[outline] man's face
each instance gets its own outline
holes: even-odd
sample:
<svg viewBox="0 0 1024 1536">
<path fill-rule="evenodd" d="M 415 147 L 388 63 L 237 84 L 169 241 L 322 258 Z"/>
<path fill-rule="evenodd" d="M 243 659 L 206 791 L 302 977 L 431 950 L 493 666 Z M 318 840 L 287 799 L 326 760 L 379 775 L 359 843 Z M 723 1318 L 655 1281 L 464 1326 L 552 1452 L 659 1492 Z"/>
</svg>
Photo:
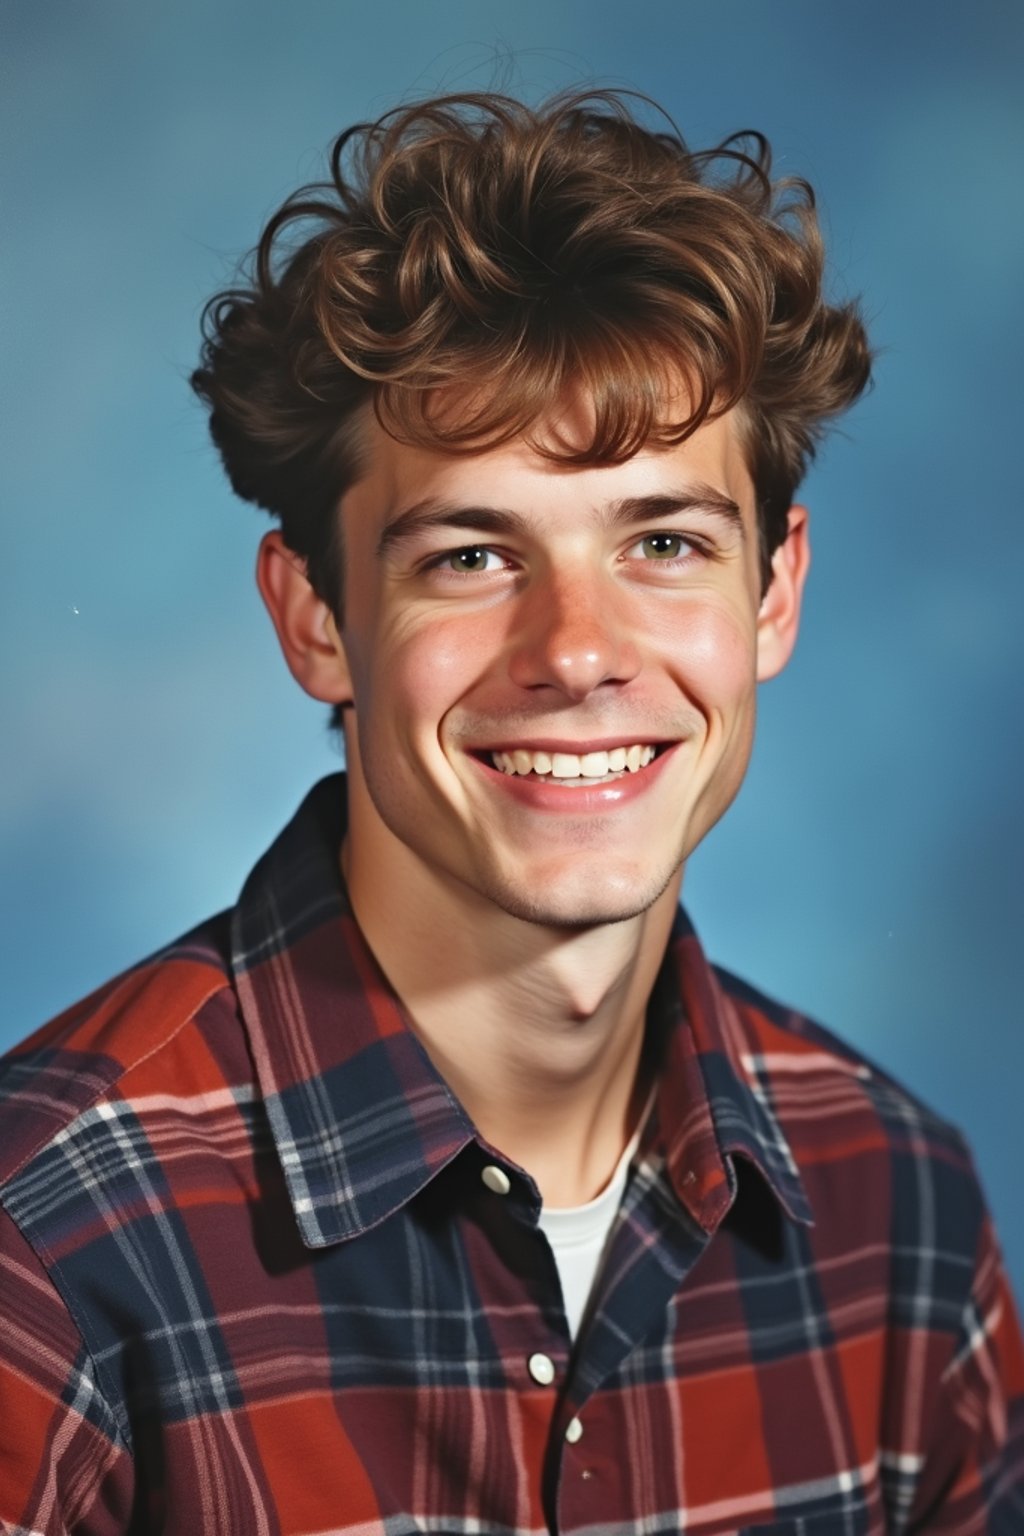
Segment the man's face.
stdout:
<svg viewBox="0 0 1024 1536">
<path fill-rule="evenodd" d="M 549 461 L 521 441 L 474 455 L 453 456 L 396 443 L 373 424 L 366 474 L 342 499 L 346 568 L 344 644 L 355 706 L 349 712 L 350 838 L 372 854 L 360 867 L 491 905 L 534 923 L 577 926 L 618 921 L 642 912 L 679 880 L 684 860 L 733 799 L 748 763 L 754 725 L 761 600 L 753 489 L 730 415 L 705 425 L 680 447 L 644 451 L 619 466 L 569 468 Z M 785 660 L 765 654 L 762 634 L 760 672 L 766 676 Z"/>
</svg>

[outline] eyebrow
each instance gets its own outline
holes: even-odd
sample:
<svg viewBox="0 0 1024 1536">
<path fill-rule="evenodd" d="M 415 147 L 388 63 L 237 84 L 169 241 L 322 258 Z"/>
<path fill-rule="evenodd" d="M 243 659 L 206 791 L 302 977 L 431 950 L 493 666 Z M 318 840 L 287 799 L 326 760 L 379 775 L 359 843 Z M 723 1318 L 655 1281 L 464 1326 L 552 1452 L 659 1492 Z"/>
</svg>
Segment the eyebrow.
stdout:
<svg viewBox="0 0 1024 1536">
<path fill-rule="evenodd" d="M 442 528 L 495 535 L 512 534 L 523 536 L 531 531 L 530 519 L 517 510 L 485 505 L 465 505 L 428 497 L 395 514 L 383 527 L 377 545 L 377 557 L 382 558 L 400 544 L 422 533 Z M 698 483 L 679 490 L 617 499 L 601 510 L 600 521 L 607 526 L 630 526 L 650 520 L 664 520 L 683 513 L 698 512 L 722 519 L 743 538 L 745 531 L 740 507 L 735 501 L 708 485 Z"/>
</svg>

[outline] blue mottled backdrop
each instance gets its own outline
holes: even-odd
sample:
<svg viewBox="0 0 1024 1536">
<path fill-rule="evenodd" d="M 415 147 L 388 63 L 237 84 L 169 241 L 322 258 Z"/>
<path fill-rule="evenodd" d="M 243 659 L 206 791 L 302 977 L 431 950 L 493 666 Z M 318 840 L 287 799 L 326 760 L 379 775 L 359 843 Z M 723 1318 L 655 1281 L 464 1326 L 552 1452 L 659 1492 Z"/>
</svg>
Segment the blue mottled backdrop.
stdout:
<svg viewBox="0 0 1024 1536">
<path fill-rule="evenodd" d="M 687 873 L 688 902 L 715 957 L 826 1020 L 958 1121 L 973 1141 L 1019 1294 L 1024 1290 L 1022 935 L 1021 670 L 1024 209 L 1024 9 L 1014 0 L 824 5 L 819 0 L 439 1 L 83 0 L 72 6 L 1 0 L 3 275 L 0 621 L 2 625 L 2 1045 L 236 894 L 246 870 L 316 776 L 338 765 L 322 714 L 288 678 L 250 579 L 261 514 L 231 500 L 188 389 L 201 304 L 285 193 L 319 171 L 322 146 L 345 124 L 427 91 L 500 86 L 531 98 L 583 81 L 637 87 L 661 99 L 696 145 L 754 125 L 773 138 L 780 170 L 805 173 L 821 189 L 836 292 L 863 292 L 881 355 L 875 390 L 823 455 L 805 490 L 815 518 L 816 560 L 804 634 L 792 669 L 763 693 L 760 742 L 746 789 Z"/>
</svg>

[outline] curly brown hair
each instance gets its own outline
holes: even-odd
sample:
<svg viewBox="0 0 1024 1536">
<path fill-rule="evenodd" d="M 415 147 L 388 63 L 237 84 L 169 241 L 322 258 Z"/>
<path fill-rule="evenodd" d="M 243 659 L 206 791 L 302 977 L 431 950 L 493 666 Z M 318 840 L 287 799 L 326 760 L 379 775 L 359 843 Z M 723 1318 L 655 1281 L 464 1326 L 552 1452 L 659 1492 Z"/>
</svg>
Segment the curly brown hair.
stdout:
<svg viewBox="0 0 1024 1536">
<path fill-rule="evenodd" d="M 794 177 L 772 182 L 769 143 L 758 133 L 739 133 L 712 150 L 693 153 L 671 125 L 654 132 L 634 115 L 643 98 L 603 91 L 558 96 L 536 109 L 495 93 L 447 96 L 396 110 L 343 132 L 331 148 L 330 180 L 300 189 L 271 217 L 254 252 L 250 281 L 214 296 L 204 311 L 204 346 L 192 386 L 211 409 L 211 431 L 235 491 L 279 517 L 286 544 L 305 560 L 311 583 L 339 616 L 343 596 L 338 501 L 359 474 L 360 419 L 369 404 L 386 431 L 401 440 L 465 453 L 528 433 L 571 387 L 583 387 L 594 404 L 592 441 L 583 445 L 546 438 L 538 450 L 568 463 L 620 463 L 648 442 L 678 444 L 706 420 L 737 405 L 759 510 L 762 580 L 768 584 L 771 554 L 786 535 L 788 509 L 827 420 L 854 402 L 869 380 L 870 352 L 855 304 L 829 305 L 822 294 L 823 249 L 810 186 Z M 684 417 L 667 414 L 681 378 L 686 387 Z M 455 385 L 466 410 L 445 410 Z"/>
</svg>

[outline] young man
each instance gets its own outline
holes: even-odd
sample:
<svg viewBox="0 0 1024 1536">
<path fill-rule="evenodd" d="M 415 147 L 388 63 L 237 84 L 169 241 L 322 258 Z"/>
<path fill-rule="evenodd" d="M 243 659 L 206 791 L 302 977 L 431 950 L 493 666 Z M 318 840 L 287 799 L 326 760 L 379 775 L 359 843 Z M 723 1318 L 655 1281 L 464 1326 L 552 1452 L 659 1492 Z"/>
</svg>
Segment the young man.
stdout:
<svg viewBox="0 0 1024 1536">
<path fill-rule="evenodd" d="M 825 303 L 810 189 L 770 183 L 767 147 L 755 140 L 704 156 L 640 126 L 617 98 L 559 100 L 541 110 L 479 96 L 403 110 L 338 141 L 329 185 L 297 194 L 264 231 L 250 284 L 214 301 L 197 385 L 235 488 L 280 519 L 259 549 L 259 584 L 293 675 L 343 727 L 349 775 L 319 784 L 248 880 L 238 905 L 72 1009 L 9 1058 L 0 1150 L 0 1255 L 5 1300 L 0 1365 L 0 1523 L 17 1532 L 502 1532 L 593 1531 L 853 1533 L 1024 1531 L 1024 1362 L 1012 1303 L 967 1151 L 956 1132 L 822 1029 L 710 968 L 677 904 L 686 857 L 736 795 L 751 750 L 756 684 L 783 668 L 794 645 L 808 557 L 807 515 L 792 499 L 822 426 L 864 388 L 870 361 L 857 312 Z"/>
</svg>

